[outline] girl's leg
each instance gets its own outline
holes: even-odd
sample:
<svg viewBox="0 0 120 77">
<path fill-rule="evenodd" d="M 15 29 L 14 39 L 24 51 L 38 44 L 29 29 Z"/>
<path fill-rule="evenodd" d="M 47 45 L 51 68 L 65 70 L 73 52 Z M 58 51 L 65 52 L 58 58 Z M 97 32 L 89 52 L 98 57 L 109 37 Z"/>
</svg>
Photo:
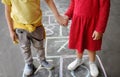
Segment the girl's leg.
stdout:
<svg viewBox="0 0 120 77">
<path fill-rule="evenodd" d="M 97 77 L 99 73 L 97 66 L 95 63 L 96 53 L 96 51 L 92 51 L 88 50 L 89 60 L 89 64 L 90 72 L 93 77 Z"/>
<path fill-rule="evenodd" d="M 76 54 L 78 59 L 82 59 L 83 53 L 79 53 L 76 49 Z"/>
<path fill-rule="evenodd" d="M 96 51 L 92 51 L 88 50 L 89 60 L 91 62 L 95 62 Z"/>
<path fill-rule="evenodd" d="M 72 62 L 68 65 L 68 70 L 74 70 L 79 66 L 82 64 L 82 59 L 83 53 L 78 53 L 80 52 L 76 51 L 77 58 Z"/>
</svg>

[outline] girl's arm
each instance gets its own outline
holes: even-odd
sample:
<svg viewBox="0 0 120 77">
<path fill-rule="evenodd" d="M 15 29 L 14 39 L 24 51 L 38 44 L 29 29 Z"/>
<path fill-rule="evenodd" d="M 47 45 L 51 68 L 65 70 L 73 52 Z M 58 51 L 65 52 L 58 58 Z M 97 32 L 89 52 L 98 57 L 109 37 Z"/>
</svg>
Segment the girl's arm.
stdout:
<svg viewBox="0 0 120 77">
<path fill-rule="evenodd" d="M 56 7 L 54 2 L 52 1 L 54 0 L 45 0 L 49 7 L 52 11 L 59 24 L 64 25 L 65 21 L 64 19 L 59 13 Z"/>
<path fill-rule="evenodd" d="M 71 19 L 73 15 L 75 2 L 73 1 L 75 0 L 71 0 L 70 3 L 69 7 L 66 12 L 65 15 L 67 15 L 69 19 Z"/>
<path fill-rule="evenodd" d="M 110 9 L 110 0 L 99 0 L 100 2 L 99 1 L 100 5 L 100 9 L 99 12 L 100 10 L 99 15 L 99 19 L 97 24 L 96 31 L 100 33 L 104 33 L 107 23 L 109 15 Z"/>
<path fill-rule="evenodd" d="M 13 25 L 13 21 L 10 14 L 11 12 L 11 5 L 5 5 L 5 15 L 7 22 L 10 34 L 11 37 L 14 43 L 17 43 L 17 37 L 15 32 L 14 31 Z"/>
</svg>

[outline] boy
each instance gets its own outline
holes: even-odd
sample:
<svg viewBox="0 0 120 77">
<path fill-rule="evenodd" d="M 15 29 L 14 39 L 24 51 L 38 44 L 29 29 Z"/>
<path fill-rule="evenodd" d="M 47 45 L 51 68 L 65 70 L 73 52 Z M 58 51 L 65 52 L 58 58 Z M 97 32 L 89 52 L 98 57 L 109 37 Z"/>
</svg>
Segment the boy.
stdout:
<svg viewBox="0 0 120 77">
<path fill-rule="evenodd" d="M 31 47 L 30 49 L 31 44 L 31 42 L 36 49 L 37 49 L 37 53 L 38 59 L 41 65 L 47 68 L 48 69 L 52 69 L 53 67 L 52 65 L 47 62 L 45 57 L 44 46 L 43 47 L 45 36 L 45 31 L 41 21 L 42 19 L 42 13 L 40 7 L 40 0 L 2 0 L 2 3 L 5 4 L 5 14 L 8 25 L 9 30 L 11 38 L 14 43 L 18 43 L 19 41 L 20 47 L 24 56 L 25 66 L 23 74 L 26 75 L 31 75 L 33 74 L 35 70 L 35 66 L 34 66 L 32 57 L 31 52 Z M 51 9 L 59 23 L 62 22 L 64 22 L 63 17 L 60 15 L 59 14 L 53 1 L 54 0 L 45 0 L 48 5 Z"/>
</svg>

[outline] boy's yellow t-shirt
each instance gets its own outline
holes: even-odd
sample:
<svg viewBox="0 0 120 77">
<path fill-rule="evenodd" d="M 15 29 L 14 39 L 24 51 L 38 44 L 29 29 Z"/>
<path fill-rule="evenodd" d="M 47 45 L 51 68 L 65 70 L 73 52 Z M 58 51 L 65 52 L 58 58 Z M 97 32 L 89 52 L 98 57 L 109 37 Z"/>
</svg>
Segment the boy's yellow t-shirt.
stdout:
<svg viewBox="0 0 120 77">
<path fill-rule="evenodd" d="M 2 4 L 3 3 L 7 5 L 11 5 L 11 16 L 14 22 L 14 28 L 19 28 L 28 30 L 30 32 L 34 31 L 35 27 L 38 26 L 42 25 L 41 21 L 42 19 L 42 12 L 40 8 L 40 0 L 2 0 Z"/>
</svg>

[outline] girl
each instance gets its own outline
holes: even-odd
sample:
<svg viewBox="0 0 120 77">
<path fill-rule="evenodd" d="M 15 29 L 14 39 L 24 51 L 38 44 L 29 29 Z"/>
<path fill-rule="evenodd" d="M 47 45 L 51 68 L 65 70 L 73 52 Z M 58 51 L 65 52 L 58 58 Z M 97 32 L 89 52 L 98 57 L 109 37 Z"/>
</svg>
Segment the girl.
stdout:
<svg viewBox="0 0 120 77">
<path fill-rule="evenodd" d="M 88 50 L 89 58 L 89 62 L 90 72 L 92 76 L 98 76 L 99 72 L 97 67 L 95 63 L 95 59 L 96 51 L 100 50 L 101 49 L 102 37 L 105 30 L 109 14 L 110 8 L 110 0 L 71 0 L 69 7 L 65 14 L 66 22 L 65 24 L 64 22 L 64 26 L 68 24 L 68 20 L 71 19 L 72 19 L 71 28 L 70 27 L 69 44 L 69 48 L 72 49 L 76 49 L 77 54 L 77 58 L 71 63 L 68 65 L 68 69 L 70 70 L 74 70 L 75 69 L 82 64 L 82 58 L 84 49 L 86 49 Z"/>
</svg>

